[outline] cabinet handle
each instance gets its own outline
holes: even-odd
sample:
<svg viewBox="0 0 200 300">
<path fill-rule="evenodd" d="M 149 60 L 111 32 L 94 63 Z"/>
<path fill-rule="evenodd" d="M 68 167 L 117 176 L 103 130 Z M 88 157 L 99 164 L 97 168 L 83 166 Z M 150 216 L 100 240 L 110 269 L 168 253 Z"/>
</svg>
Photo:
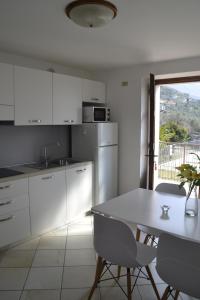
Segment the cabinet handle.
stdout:
<svg viewBox="0 0 200 300">
<path fill-rule="evenodd" d="M 100 99 L 98 98 L 91 98 L 92 101 L 100 101 Z"/>
<path fill-rule="evenodd" d="M 29 123 L 41 123 L 43 121 L 39 119 L 35 119 L 33 120 L 29 120 Z"/>
<path fill-rule="evenodd" d="M 73 123 L 75 121 L 73 120 L 64 120 L 64 123 Z"/>
<path fill-rule="evenodd" d="M 47 177 L 42 177 L 42 180 L 46 180 L 53 179 L 53 176 L 45 176 Z"/>
<path fill-rule="evenodd" d="M 0 219 L 0 222 L 5 222 L 11 220 L 16 216 L 12 215 L 7 217 L 6 217 L 2 219 Z"/>
<path fill-rule="evenodd" d="M 7 200 L 9 201 L 1 202 L 0 201 L 0 206 L 3 206 L 8 205 L 14 202 L 14 200 Z"/>
<path fill-rule="evenodd" d="M 8 189 L 12 187 L 12 185 L 7 185 L 0 187 L 0 190 Z"/>
<path fill-rule="evenodd" d="M 81 173 L 87 170 L 86 169 L 85 167 L 84 169 L 82 169 L 76 170 L 76 173 Z"/>
</svg>

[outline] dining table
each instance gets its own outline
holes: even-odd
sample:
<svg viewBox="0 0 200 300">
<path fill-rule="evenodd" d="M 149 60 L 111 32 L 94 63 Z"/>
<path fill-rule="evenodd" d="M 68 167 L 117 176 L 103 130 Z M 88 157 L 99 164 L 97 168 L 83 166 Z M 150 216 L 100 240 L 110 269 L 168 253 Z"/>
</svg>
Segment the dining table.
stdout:
<svg viewBox="0 0 200 300">
<path fill-rule="evenodd" d="M 130 224 L 138 224 L 147 226 L 153 229 L 157 229 L 163 232 L 167 233 L 195 242 L 200 243 L 200 210 L 197 216 L 193 217 L 185 215 L 185 206 L 186 196 L 182 196 L 160 192 L 139 188 L 138 188 L 109 200 L 92 208 L 92 212 L 95 214 L 100 214 L 117 219 Z M 198 206 L 200 209 L 200 201 Z M 167 207 L 167 210 L 163 209 Z"/>
</svg>

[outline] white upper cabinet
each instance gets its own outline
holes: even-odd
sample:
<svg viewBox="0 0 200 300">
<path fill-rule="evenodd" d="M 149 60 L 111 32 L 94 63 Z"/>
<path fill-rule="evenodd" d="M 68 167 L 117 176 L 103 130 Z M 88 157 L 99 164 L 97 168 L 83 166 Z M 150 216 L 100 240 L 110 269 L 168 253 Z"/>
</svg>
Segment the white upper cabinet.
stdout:
<svg viewBox="0 0 200 300">
<path fill-rule="evenodd" d="M 7 105 L 14 105 L 14 101 L 13 80 L 13 67 L 12 65 L 0 63 L 0 104 Z"/>
<path fill-rule="evenodd" d="M 100 103 L 104 103 L 105 101 L 106 95 L 106 91 L 105 84 L 101 82 L 85 79 L 83 79 L 82 84 L 82 101 L 89 102 Z"/>
<path fill-rule="evenodd" d="M 52 124 L 52 73 L 45 71 L 15 66 L 14 69 L 14 75 L 15 85 L 14 89 L 15 99 L 15 125 L 48 125 Z"/>
<path fill-rule="evenodd" d="M 13 72 L 13 66 L 8 64 L 0 63 L 0 120 L 14 120 L 14 86 L 13 81 L 14 83 Z"/>
<path fill-rule="evenodd" d="M 68 124 L 78 124 L 82 123 L 82 102 L 81 98 L 82 94 L 82 79 L 79 78 L 61 74 L 55 74 L 54 72 L 53 77 L 53 124 L 57 125 Z"/>
</svg>

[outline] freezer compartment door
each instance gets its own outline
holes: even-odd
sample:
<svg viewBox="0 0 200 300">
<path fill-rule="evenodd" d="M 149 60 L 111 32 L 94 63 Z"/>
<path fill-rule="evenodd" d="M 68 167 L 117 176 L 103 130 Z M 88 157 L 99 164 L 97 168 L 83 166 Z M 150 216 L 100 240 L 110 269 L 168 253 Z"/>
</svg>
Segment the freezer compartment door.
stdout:
<svg viewBox="0 0 200 300">
<path fill-rule="evenodd" d="M 118 146 L 111 146 L 107 147 L 99 147 L 98 149 L 98 153 L 96 173 L 96 177 L 95 204 L 100 204 L 104 202 L 117 196 L 118 194 Z"/>
<path fill-rule="evenodd" d="M 116 123 L 98 123 L 98 147 L 110 145 L 117 145 L 118 143 L 118 124 Z"/>
</svg>

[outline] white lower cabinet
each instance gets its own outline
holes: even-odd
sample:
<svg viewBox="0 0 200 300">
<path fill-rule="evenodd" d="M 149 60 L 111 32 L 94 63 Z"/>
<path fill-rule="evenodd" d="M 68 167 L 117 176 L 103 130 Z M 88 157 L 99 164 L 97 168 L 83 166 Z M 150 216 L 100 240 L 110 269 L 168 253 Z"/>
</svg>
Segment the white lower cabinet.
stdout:
<svg viewBox="0 0 200 300">
<path fill-rule="evenodd" d="M 76 219 L 91 209 L 92 205 L 93 189 L 93 166 L 92 162 L 88 162 L 70 166 L 65 169 L 47 172 L 27 178 L 0 183 L 0 247 L 6 246 L 30 237 L 31 235 L 36 236 L 57 228 Z"/>
<path fill-rule="evenodd" d="M 30 223 L 29 208 L 25 208 L 27 209 L 20 210 L 13 212 L 13 211 L 4 215 L 0 215 L 0 247 L 3 247 L 16 242 L 24 239 L 30 236 Z"/>
<path fill-rule="evenodd" d="M 57 227 L 61 226 L 66 223 L 66 192 L 65 173 L 65 169 L 60 171 L 54 172 L 43 175 L 34 176 L 29 178 L 29 187 L 30 205 L 31 227 L 31 231 L 33 235 L 41 234 L 51 230 Z"/>
<path fill-rule="evenodd" d="M 30 236 L 30 220 L 29 207 L 28 186 L 28 178 L 22 179 L 0 183 L 0 248 L 24 239 Z"/>
<path fill-rule="evenodd" d="M 67 221 L 70 222 L 77 218 L 84 213 L 90 210 L 92 206 L 92 178 L 93 174 L 92 169 L 92 163 L 90 162 L 88 163 L 83 164 L 80 166 L 71 166 L 73 167 L 67 169 L 66 172 L 67 197 Z"/>
</svg>

